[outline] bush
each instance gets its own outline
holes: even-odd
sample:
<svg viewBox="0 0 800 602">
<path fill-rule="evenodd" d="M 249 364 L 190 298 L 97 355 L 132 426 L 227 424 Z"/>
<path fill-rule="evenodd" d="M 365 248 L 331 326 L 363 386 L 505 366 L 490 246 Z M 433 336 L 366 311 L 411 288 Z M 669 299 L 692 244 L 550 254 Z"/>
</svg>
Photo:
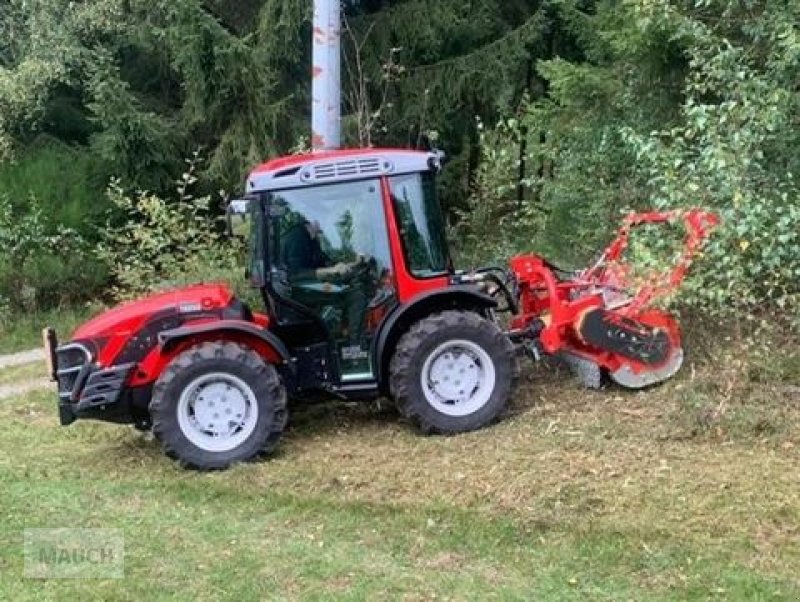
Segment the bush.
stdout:
<svg viewBox="0 0 800 602">
<path fill-rule="evenodd" d="M 529 179 L 521 183 L 525 196 L 521 202 L 518 197 L 518 189 L 515 185 L 520 166 L 519 141 L 524 134 L 518 121 L 512 118 L 500 121 L 494 128 L 487 128 L 479 121 L 481 160 L 472 183 L 472 193 L 468 199 L 466 211 L 457 211 L 459 222 L 451 234 L 459 264 L 465 267 L 489 264 L 503 264 L 510 255 L 525 248 L 535 236 L 543 230 L 544 216 L 536 202 L 530 199 L 532 183 Z"/>
<path fill-rule="evenodd" d="M 800 186 L 795 175 L 800 172 L 800 96 L 795 92 L 800 64 L 800 39 L 796 12 L 779 3 L 751 11 L 746 4 L 720 0 L 689 4 L 662 0 L 643 2 L 600 4 L 596 16 L 579 21 L 588 60 L 577 64 L 560 59 L 540 62 L 538 72 L 549 83 L 548 97 L 526 107 L 514 120 L 507 120 L 483 135 L 484 151 L 469 214 L 462 219 L 469 251 L 485 256 L 509 254 L 533 248 L 559 261 L 582 263 L 609 238 L 624 212 L 650 207 L 668 209 L 699 207 L 715 211 L 723 224 L 714 232 L 680 295 L 683 303 L 705 314 L 734 323 L 745 321 L 760 327 L 776 319 L 800 329 Z M 511 205 L 508 183 L 514 181 L 521 136 L 527 136 L 526 200 L 520 206 Z M 665 240 L 655 257 L 642 246 L 631 249 L 634 259 L 651 267 L 672 253 Z"/>
<path fill-rule="evenodd" d="M 0 196 L 0 248 L 4 248 L 4 254 L 0 261 L 0 303 L 9 314 L 13 311 L 34 311 L 79 303 L 98 295 L 107 278 L 107 272 L 104 265 L 95 257 L 89 244 L 75 231 L 66 227 L 58 229 L 48 223 L 40 203 L 36 198 L 31 198 L 25 210 L 16 210 L 7 196 Z"/>
<path fill-rule="evenodd" d="M 689 69 L 684 85 L 685 99 L 681 107 L 681 120 L 676 126 L 642 135 L 629 130 L 627 138 L 635 151 L 657 204 L 666 207 L 702 205 L 716 210 L 723 222 L 705 249 L 706 257 L 686 291 L 685 300 L 707 313 L 757 321 L 768 310 L 787 318 L 800 328 L 800 188 L 791 171 L 800 167 L 796 150 L 799 141 L 796 125 L 800 109 L 794 88 L 800 63 L 800 42 L 789 34 L 796 23 L 788 12 L 768 11 L 748 25 L 746 40 L 729 40 L 726 35 L 695 16 L 682 13 L 665 3 L 657 3 L 658 15 L 647 14 L 662 27 L 668 22 L 676 35 L 686 40 Z M 760 52 L 753 53 L 753 45 L 758 45 Z"/>
<path fill-rule="evenodd" d="M 102 241 L 98 248 L 99 257 L 109 265 L 114 281 L 112 294 L 119 299 L 129 299 L 155 290 L 206 280 L 230 280 L 234 274 L 243 272 L 241 245 L 225 240 L 210 196 L 194 198 L 189 189 L 196 183 L 195 170 L 199 160 L 196 155 L 188 161 L 188 168 L 177 183 L 177 194 L 175 200 L 168 200 L 151 193 L 141 191 L 133 195 L 126 193 L 118 180 L 112 181 L 107 193 L 111 203 L 122 216 L 122 220 L 112 219 L 101 229 Z"/>
</svg>

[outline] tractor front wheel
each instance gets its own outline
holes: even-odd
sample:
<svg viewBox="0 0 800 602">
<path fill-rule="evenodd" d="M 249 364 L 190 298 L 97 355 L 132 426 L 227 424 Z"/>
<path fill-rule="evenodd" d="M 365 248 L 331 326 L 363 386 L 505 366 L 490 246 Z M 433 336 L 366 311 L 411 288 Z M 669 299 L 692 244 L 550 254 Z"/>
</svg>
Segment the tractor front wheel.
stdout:
<svg viewBox="0 0 800 602">
<path fill-rule="evenodd" d="M 518 363 L 512 344 L 495 323 L 469 311 L 446 311 L 425 318 L 412 327 L 401 339 L 390 364 L 390 390 L 401 413 L 416 423 L 424 433 L 457 433 L 478 429 L 492 422 L 504 411 L 518 376 Z"/>
<path fill-rule="evenodd" d="M 154 435 L 161 443 L 167 455 L 180 461 L 183 466 L 202 470 L 223 469 L 233 464 L 261 457 L 274 449 L 287 422 L 287 396 L 276 370 L 251 349 L 229 342 L 207 342 L 194 347 L 177 356 L 166 368 L 155 385 L 150 406 Z"/>
</svg>

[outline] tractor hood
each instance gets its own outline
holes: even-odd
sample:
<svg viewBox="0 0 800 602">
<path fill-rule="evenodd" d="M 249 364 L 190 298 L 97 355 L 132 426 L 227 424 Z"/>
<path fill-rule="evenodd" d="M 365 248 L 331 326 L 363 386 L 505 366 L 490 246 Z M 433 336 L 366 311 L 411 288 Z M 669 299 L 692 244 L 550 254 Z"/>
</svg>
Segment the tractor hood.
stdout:
<svg viewBox="0 0 800 602">
<path fill-rule="evenodd" d="M 80 326 L 73 334 L 73 340 L 91 340 L 99 338 L 127 339 L 154 319 L 173 318 L 201 319 L 205 316 L 212 318 L 222 318 L 225 310 L 235 304 L 235 296 L 226 284 L 198 284 L 148 296 L 141 299 L 118 306 L 103 313 Z"/>
</svg>

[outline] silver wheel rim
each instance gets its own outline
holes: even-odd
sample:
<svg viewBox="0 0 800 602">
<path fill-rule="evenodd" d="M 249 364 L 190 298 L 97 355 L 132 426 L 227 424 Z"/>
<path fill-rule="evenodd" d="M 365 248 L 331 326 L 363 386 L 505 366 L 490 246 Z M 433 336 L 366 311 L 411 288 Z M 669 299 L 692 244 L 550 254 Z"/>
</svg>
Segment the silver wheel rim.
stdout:
<svg viewBox="0 0 800 602">
<path fill-rule="evenodd" d="M 478 345 L 468 340 L 451 340 L 438 346 L 427 357 L 422 367 L 421 376 L 422 391 L 428 403 L 441 413 L 449 416 L 460 417 L 472 414 L 482 408 L 489 400 L 495 387 L 496 373 L 494 364 L 488 353 Z"/>
<path fill-rule="evenodd" d="M 232 450 L 244 443 L 254 431 L 258 420 L 258 406 L 256 397 L 250 386 L 241 379 L 233 375 L 225 373 L 210 373 L 196 378 L 185 387 L 180 397 L 177 408 L 177 415 L 180 429 L 186 438 L 198 448 L 212 452 L 224 452 Z"/>
</svg>

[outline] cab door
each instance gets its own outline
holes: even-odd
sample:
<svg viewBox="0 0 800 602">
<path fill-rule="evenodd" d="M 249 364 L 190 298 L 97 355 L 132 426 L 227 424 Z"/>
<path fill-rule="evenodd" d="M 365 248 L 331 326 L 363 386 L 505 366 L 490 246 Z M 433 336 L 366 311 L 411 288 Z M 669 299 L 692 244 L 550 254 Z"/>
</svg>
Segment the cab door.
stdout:
<svg viewBox="0 0 800 602">
<path fill-rule="evenodd" d="M 270 224 L 270 281 L 279 327 L 292 332 L 293 342 L 327 340 L 332 346 L 343 382 L 367 381 L 375 378 L 370 349 L 379 321 L 397 302 L 388 236 L 379 178 L 290 189 L 270 193 L 268 212 Z"/>
</svg>

